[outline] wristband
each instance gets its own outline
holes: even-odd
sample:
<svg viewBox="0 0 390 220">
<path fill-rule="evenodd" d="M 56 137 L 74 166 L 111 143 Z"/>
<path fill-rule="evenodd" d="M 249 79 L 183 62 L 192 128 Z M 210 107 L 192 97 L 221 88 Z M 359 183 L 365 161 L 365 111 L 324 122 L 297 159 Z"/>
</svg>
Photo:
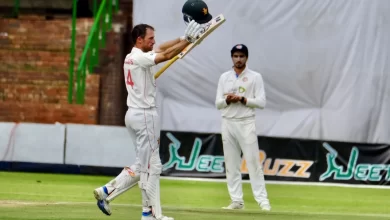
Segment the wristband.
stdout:
<svg viewBox="0 0 390 220">
<path fill-rule="evenodd" d="M 181 41 L 185 40 L 185 36 L 182 36 L 179 38 L 180 40 Z"/>
<path fill-rule="evenodd" d="M 243 105 L 245 100 L 245 97 L 242 96 L 240 101 Z"/>
</svg>

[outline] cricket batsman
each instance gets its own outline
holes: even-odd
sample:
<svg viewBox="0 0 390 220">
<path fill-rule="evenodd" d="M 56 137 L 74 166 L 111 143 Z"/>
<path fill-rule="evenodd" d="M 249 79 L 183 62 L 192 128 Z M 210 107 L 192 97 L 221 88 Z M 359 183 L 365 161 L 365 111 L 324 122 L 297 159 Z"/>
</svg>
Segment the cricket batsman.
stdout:
<svg viewBox="0 0 390 220">
<path fill-rule="evenodd" d="M 248 68 L 246 64 L 248 57 L 248 48 L 242 44 L 237 44 L 231 50 L 231 57 L 234 65 L 232 69 L 222 74 L 219 79 L 215 103 L 216 107 L 221 111 L 222 117 L 222 130 L 221 132 L 226 170 L 227 186 L 230 197 L 232 201 L 230 205 L 222 208 L 227 209 L 244 209 L 242 185 L 242 178 L 240 170 L 241 162 L 241 151 L 246 161 L 249 173 L 250 181 L 254 197 L 262 210 L 270 211 L 271 207 L 269 202 L 264 179 L 263 169 L 260 162 L 258 144 L 255 122 L 255 108 L 261 109 L 265 108 L 266 103 L 266 99 L 263 81 L 261 74 Z"/>
<path fill-rule="evenodd" d="M 137 184 L 141 190 L 142 194 L 142 220 L 172 220 L 174 219 L 163 215 L 160 200 L 160 175 L 162 171 L 162 166 L 159 154 L 160 126 L 160 121 L 156 106 L 156 85 L 154 75 L 151 68 L 160 63 L 170 60 L 178 54 L 191 43 L 195 42 L 202 30 L 201 24 L 194 19 L 195 15 L 192 13 L 192 19 L 189 21 L 185 31 L 184 36 L 164 43 L 155 50 L 153 50 L 155 42 L 154 28 L 146 24 L 139 24 L 133 27 L 131 35 L 134 46 L 131 51 L 126 57 L 124 63 L 124 76 L 126 87 L 128 93 L 127 100 L 128 110 L 125 116 L 125 123 L 135 147 L 136 159 L 135 163 L 124 168 L 119 175 L 104 185 L 94 190 L 94 195 L 97 200 L 97 205 L 102 212 L 107 215 L 111 215 L 110 203 L 117 197 Z M 208 22 L 207 18 L 200 22 Z"/>
</svg>

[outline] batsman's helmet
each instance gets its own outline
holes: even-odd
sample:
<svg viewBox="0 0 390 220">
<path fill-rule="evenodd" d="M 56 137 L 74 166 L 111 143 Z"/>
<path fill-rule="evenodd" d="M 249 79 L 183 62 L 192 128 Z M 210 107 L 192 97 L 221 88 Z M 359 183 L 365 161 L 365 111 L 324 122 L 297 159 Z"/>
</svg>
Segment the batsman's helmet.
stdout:
<svg viewBox="0 0 390 220">
<path fill-rule="evenodd" d="M 202 24 L 209 22 L 212 18 L 212 16 L 209 12 L 207 4 L 204 1 L 200 0 L 187 0 L 183 6 L 182 8 L 183 18 L 186 24 L 188 24 L 191 20 L 195 20 L 197 23 Z"/>
</svg>

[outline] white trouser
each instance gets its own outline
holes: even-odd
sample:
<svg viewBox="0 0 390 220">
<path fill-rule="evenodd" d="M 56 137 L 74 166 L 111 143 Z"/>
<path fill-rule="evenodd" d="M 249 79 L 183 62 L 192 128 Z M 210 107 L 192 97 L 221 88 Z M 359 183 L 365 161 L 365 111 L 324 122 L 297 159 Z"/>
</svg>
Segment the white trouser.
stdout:
<svg viewBox="0 0 390 220">
<path fill-rule="evenodd" d="M 160 125 L 160 120 L 156 108 L 147 109 L 143 109 L 129 108 L 125 116 L 125 123 L 128 130 L 131 138 L 135 147 L 136 155 L 136 165 L 140 169 L 136 171 L 145 172 L 148 168 L 152 155 L 159 157 L 152 161 L 160 161 L 159 155 L 154 154 L 159 151 Z"/>
<path fill-rule="evenodd" d="M 226 171 L 228 191 L 233 202 L 243 202 L 242 179 L 240 169 L 242 160 L 241 157 L 241 152 L 242 152 L 247 164 L 253 195 L 258 204 L 269 204 L 264 178 L 263 168 L 260 162 L 259 154 L 258 141 L 256 133 L 255 117 L 244 119 L 232 119 L 222 118 L 222 139 Z"/>
<path fill-rule="evenodd" d="M 160 125 L 159 117 L 156 108 L 146 109 L 139 109 L 129 108 L 125 117 L 125 123 L 132 139 L 135 140 L 134 146 L 136 146 L 136 161 L 135 165 L 136 169 L 136 173 L 140 173 L 140 179 L 139 183 L 142 193 L 142 199 L 144 210 L 144 212 L 146 207 L 152 207 L 152 210 L 156 217 L 161 217 L 160 193 L 159 188 L 159 180 L 162 169 L 161 159 L 159 153 Z"/>
</svg>

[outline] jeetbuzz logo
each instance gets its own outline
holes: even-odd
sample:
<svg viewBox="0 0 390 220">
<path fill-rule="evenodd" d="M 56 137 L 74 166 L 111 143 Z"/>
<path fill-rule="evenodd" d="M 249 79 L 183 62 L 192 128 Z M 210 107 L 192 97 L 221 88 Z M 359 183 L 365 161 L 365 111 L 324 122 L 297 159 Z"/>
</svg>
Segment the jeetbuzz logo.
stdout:
<svg viewBox="0 0 390 220">
<path fill-rule="evenodd" d="M 327 164 L 328 166 L 326 172 L 321 175 L 320 177 L 320 181 L 327 179 L 332 176 L 333 173 L 334 175 L 334 179 L 341 180 L 348 180 L 352 178 L 353 172 L 352 168 L 356 166 L 358 156 L 359 152 L 357 148 L 354 147 L 351 152 L 350 159 L 346 171 L 343 171 L 343 167 L 337 164 L 336 160 L 338 156 L 338 152 L 327 143 L 323 143 L 323 147 L 328 151 L 329 151 L 326 156 L 327 160 Z M 342 162 L 345 164 L 345 161 Z"/>
<path fill-rule="evenodd" d="M 285 177 L 296 178 L 310 178 L 311 174 L 310 170 L 315 161 L 307 160 L 300 160 L 280 158 L 275 158 L 267 157 L 265 150 L 259 150 L 259 154 L 260 164 L 262 164 L 263 168 L 264 175 L 271 176 Z M 242 156 L 241 169 L 241 173 L 249 174 L 246 161 Z"/>
<path fill-rule="evenodd" d="M 320 176 L 319 180 L 323 181 L 333 176 L 333 180 L 350 180 L 352 179 L 360 181 L 381 181 L 384 177 L 388 182 L 390 179 L 390 165 L 378 164 L 358 164 L 359 150 L 357 147 L 353 147 L 350 153 L 349 160 L 348 162 L 342 158 L 338 156 L 338 152 L 327 143 L 325 142 L 322 146 L 329 152 L 326 156 L 327 162 L 327 170 Z M 347 167 L 344 171 L 344 166 L 337 164 L 336 159 L 340 159 L 338 160 Z"/>
<path fill-rule="evenodd" d="M 202 146 L 202 140 L 199 138 L 195 138 L 190 155 L 186 163 L 186 156 L 180 156 L 178 151 L 181 146 L 181 142 L 171 133 L 167 133 L 166 135 L 171 141 L 168 147 L 169 151 L 170 158 L 169 158 L 168 162 L 163 165 L 163 171 L 173 167 L 177 170 L 186 171 L 191 171 L 195 170 L 199 172 L 206 172 L 223 173 L 224 171 L 223 162 L 224 164 L 224 157 L 222 156 L 204 155 L 200 155 L 201 150 Z"/>
</svg>

